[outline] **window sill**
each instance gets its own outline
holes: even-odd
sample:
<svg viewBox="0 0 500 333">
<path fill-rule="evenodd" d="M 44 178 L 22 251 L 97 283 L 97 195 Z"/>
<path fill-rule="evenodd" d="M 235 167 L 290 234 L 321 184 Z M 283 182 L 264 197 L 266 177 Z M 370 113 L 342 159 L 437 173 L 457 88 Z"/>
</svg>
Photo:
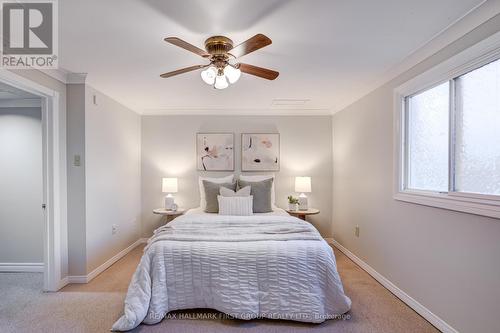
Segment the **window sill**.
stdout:
<svg viewBox="0 0 500 333">
<path fill-rule="evenodd" d="M 447 194 L 427 193 L 405 191 L 394 194 L 394 199 L 400 201 L 401 201 L 439 208 L 467 213 L 477 215 L 500 219 L 500 203 L 489 200 L 478 200 L 473 198 L 452 196 Z"/>
</svg>

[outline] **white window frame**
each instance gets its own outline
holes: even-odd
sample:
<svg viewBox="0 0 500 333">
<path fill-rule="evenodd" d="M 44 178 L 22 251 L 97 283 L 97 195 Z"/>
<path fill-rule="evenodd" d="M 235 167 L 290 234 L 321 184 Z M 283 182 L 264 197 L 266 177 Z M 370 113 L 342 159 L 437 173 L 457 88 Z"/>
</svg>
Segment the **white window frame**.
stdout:
<svg viewBox="0 0 500 333">
<path fill-rule="evenodd" d="M 454 56 L 425 72 L 406 82 L 394 89 L 394 199 L 407 202 L 457 211 L 496 218 L 500 219 L 500 196 L 471 193 L 454 192 L 454 175 L 453 171 L 454 153 L 454 141 L 453 137 L 455 124 L 453 104 L 450 106 L 452 111 L 450 115 L 449 184 L 449 192 L 437 192 L 405 189 L 406 175 L 406 113 L 407 108 L 405 104 L 408 97 L 450 80 L 450 104 L 454 102 L 454 83 L 453 79 L 496 60 L 500 59 L 500 32 L 499 32 Z"/>
</svg>

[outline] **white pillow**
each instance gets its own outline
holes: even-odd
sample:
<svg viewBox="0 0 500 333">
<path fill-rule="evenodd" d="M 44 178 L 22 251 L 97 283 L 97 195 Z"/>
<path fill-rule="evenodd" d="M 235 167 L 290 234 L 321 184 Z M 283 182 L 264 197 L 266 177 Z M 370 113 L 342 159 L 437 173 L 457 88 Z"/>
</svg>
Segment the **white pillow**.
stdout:
<svg viewBox="0 0 500 333">
<path fill-rule="evenodd" d="M 238 196 L 230 197 L 225 197 L 219 194 L 218 198 L 219 210 L 219 215 L 245 216 L 253 215 L 253 196 L 244 196 L 236 197 Z"/>
<path fill-rule="evenodd" d="M 200 206 L 204 211 L 206 207 L 206 201 L 205 192 L 203 184 L 203 180 L 206 180 L 213 183 L 219 183 L 217 184 L 228 183 L 232 183 L 234 179 L 234 175 L 228 175 L 230 176 L 215 178 L 217 177 L 203 177 L 199 176 L 198 182 L 199 181 L 200 205 Z"/>
<path fill-rule="evenodd" d="M 220 187 L 219 191 L 221 196 L 228 197 L 239 197 L 250 196 L 251 192 L 251 186 L 247 186 L 242 188 L 237 191 L 236 192 L 228 188 L 224 187 Z"/>
<path fill-rule="evenodd" d="M 266 180 L 271 178 L 273 179 L 271 191 L 271 203 L 274 207 L 275 205 L 276 198 L 275 191 L 275 175 L 271 174 L 272 175 L 245 175 L 241 174 L 238 178 L 244 181 L 255 182 Z"/>
</svg>

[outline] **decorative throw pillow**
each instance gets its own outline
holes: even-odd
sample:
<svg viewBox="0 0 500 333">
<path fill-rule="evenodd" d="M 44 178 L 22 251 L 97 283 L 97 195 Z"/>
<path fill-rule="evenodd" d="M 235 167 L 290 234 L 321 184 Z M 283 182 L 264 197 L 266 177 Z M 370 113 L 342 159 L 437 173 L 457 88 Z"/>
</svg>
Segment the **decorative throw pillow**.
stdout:
<svg viewBox="0 0 500 333">
<path fill-rule="evenodd" d="M 232 183 L 234 179 L 234 175 L 230 175 L 225 177 L 205 177 L 199 176 L 198 181 L 199 185 L 200 201 L 200 206 L 203 210 L 206 208 L 206 204 L 205 193 L 203 185 L 203 180 L 205 180 L 209 181 L 213 183 Z"/>
<path fill-rule="evenodd" d="M 253 175 L 241 174 L 238 178 L 244 181 L 255 182 L 273 178 L 272 191 L 272 197 L 271 202 L 273 206 L 276 204 L 275 184 L 274 180 L 275 176 L 274 174 L 262 175 Z"/>
<path fill-rule="evenodd" d="M 247 186 L 242 188 L 237 191 L 236 192 L 232 190 L 225 187 L 220 187 L 220 195 L 226 197 L 241 197 L 250 196 L 251 192 L 251 187 L 249 186 Z"/>
<path fill-rule="evenodd" d="M 219 215 L 247 216 L 252 215 L 253 213 L 253 196 L 237 196 L 227 197 L 220 195 L 217 197 L 219 208 Z"/>
<path fill-rule="evenodd" d="M 263 213 L 272 212 L 272 189 L 273 179 L 272 178 L 257 182 L 250 182 L 242 180 L 241 179 L 238 181 L 239 187 L 244 188 L 242 187 L 251 186 L 251 194 L 253 197 L 253 213 Z"/>
<path fill-rule="evenodd" d="M 217 197 L 219 193 L 221 187 L 225 187 L 232 190 L 236 190 L 236 182 L 230 183 L 216 183 L 205 180 L 202 180 L 203 184 L 206 202 L 206 206 L 204 211 L 210 213 L 217 213 L 219 209 Z"/>
</svg>

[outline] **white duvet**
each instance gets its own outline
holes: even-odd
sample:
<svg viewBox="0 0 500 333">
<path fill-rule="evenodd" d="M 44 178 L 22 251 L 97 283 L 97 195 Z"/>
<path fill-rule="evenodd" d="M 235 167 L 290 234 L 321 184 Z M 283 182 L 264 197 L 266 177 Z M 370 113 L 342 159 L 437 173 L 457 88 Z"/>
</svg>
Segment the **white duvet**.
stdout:
<svg viewBox="0 0 500 333">
<path fill-rule="evenodd" d="M 291 216 L 229 216 L 189 214 L 179 217 L 155 231 L 146 248 L 130 284 L 125 302 L 124 315 L 115 322 L 112 329 L 119 331 L 131 330 L 141 323 L 152 324 L 160 322 L 169 311 L 182 309 L 211 308 L 241 319 L 263 318 L 274 318 L 313 322 L 320 322 L 344 313 L 350 309 L 351 301 L 344 293 L 332 249 L 321 237 L 318 232 L 311 224 Z"/>
</svg>

